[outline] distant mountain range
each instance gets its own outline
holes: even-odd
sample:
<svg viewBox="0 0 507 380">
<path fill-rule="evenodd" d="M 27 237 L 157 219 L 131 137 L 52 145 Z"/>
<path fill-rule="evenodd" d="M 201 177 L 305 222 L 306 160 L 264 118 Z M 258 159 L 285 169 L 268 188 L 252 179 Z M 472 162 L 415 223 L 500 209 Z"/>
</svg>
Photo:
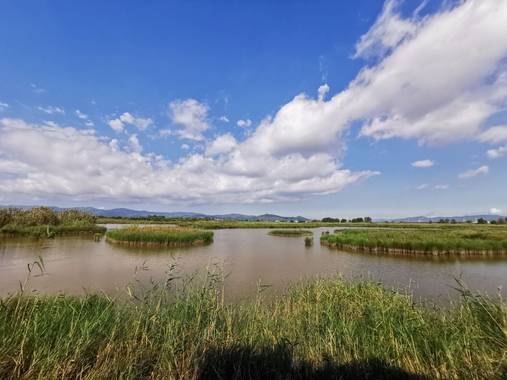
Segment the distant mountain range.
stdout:
<svg viewBox="0 0 507 380">
<path fill-rule="evenodd" d="M 209 214 L 189 212 L 163 212 L 140 210 L 135 210 L 126 208 L 102 209 L 91 207 L 74 207 L 80 210 L 88 212 L 98 216 L 109 217 L 122 217 L 131 218 L 135 217 L 162 216 L 168 218 L 188 218 L 205 219 L 228 220 L 263 221 L 296 221 L 301 222 L 310 220 L 301 216 L 283 216 L 272 214 L 252 215 L 248 215 L 236 213 L 211 215 Z M 481 218 L 490 221 L 507 217 L 493 214 L 482 214 L 478 215 L 456 216 L 440 216 L 434 217 L 420 216 L 390 219 L 374 219 L 374 221 L 407 222 L 421 223 L 426 222 L 437 222 L 442 219 L 456 220 L 458 222 L 475 221 Z M 12 207 L 17 208 L 30 208 L 35 206 L 0 206 L 0 208 Z M 51 207 L 58 212 L 67 208 Z"/>
<path fill-rule="evenodd" d="M 160 216 L 168 218 L 186 218 L 205 219 L 228 220 L 262 221 L 290 221 L 301 222 L 308 221 L 308 219 L 301 216 L 283 216 L 272 214 L 252 215 L 248 215 L 236 213 L 212 215 L 202 213 L 186 212 L 163 212 L 140 210 L 135 210 L 126 208 L 102 209 L 91 207 L 76 207 L 73 209 L 78 209 L 98 216 L 107 217 L 121 217 L 132 218 L 137 217 L 139 218 L 151 216 Z M 16 208 L 30 208 L 35 206 L 10 206 L 0 206 L 0 208 L 5 208 L 9 207 Z M 50 207 L 57 211 L 61 211 L 68 208 Z"/>
<path fill-rule="evenodd" d="M 457 222 L 476 221 L 481 218 L 488 221 L 497 220 L 500 218 L 507 218 L 504 216 L 492 214 L 481 214 L 479 215 L 455 216 L 441 216 L 435 217 L 419 216 L 402 218 L 392 219 L 384 219 L 384 221 L 401 222 L 417 222 L 421 223 L 426 222 L 437 222 L 442 219 L 456 220 Z"/>
</svg>

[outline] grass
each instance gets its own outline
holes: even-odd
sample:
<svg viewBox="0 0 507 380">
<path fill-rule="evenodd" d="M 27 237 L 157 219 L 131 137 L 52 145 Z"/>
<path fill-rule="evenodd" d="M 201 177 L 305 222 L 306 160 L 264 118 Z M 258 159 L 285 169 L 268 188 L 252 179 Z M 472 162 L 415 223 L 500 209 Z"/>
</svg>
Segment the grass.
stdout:
<svg viewBox="0 0 507 380">
<path fill-rule="evenodd" d="M 35 378 L 46 379 L 69 378 L 94 379 L 195 379 L 218 378 L 236 379 L 371 378 L 389 378 L 502 379 L 507 375 L 507 310 L 502 301 L 464 293 L 461 301 L 446 308 L 428 307 L 418 304 L 408 295 L 387 290 L 373 282 L 349 283 L 337 278 L 329 280 L 319 280 L 294 286 L 285 295 L 268 302 L 260 297 L 242 304 L 228 304 L 223 301 L 220 286 L 211 279 L 201 286 L 184 285 L 181 289 L 156 288 L 142 296 L 135 295 L 127 299 L 111 298 L 105 295 L 95 294 L 82 297 L 17 295 L 2 300 L 0 304 L 0 378 L 18 379 Z"/>
<path fill-rule="evenodd" d="M 108 241 L 115 243 L 141 247 L 186 246 L 208 244 L 213 243 L 213 232 L 197 230 L 189 228 L 159 227 L 142 227 L 135 226 L 126 228 L 110 230 L 105 234 Z"/>
<path fill-rule="evenodd" d="M 12 237 L 23 236 L 21 237 L 42 238 L 51 238 L 55 236 L 80 235 L 84 234 L 88 235 L 92 234 L 105 234 L 106 228 L 104 227 L 86 223 L 70 223 L 68 224 L 62 224 L 54 226 L 50 225 L 25 226 L 7 225 L 0 229 L 0 236 Z"/>
<path fill-rule="evenodd" d="M 482 254 L 507 254 L 507 228 L 503 226 L 455 225 L 457 226 L 419 227 L 387 229 L 336 230 L 335 234 L 321 235 L 322 244 L 344 249 L 348 249 L 373 252 L 400 253 L 447 254 L 477 255 Z"/>
<path fill-rule="evenodd" d="M 106 227 L 96 226 L 96 216 L 79 210 L 71 209 L 60 211 L 58 212 L 48 207 L 35 207 L 30 209 L 0 208 L 0 237 L 18 237 L 16 236 L 39 238 L 51 238 L 57 236 L 83 234 L 102 234 L 106 231 Z"/>
<path fill-rule="evenodd" d="M 296 229 L 283 229 L 281 230 L 273 230 L 269 231 L 268 235 L 287 237 L 313 236 L 313 232 L 308 230 Z"/>
</svg>

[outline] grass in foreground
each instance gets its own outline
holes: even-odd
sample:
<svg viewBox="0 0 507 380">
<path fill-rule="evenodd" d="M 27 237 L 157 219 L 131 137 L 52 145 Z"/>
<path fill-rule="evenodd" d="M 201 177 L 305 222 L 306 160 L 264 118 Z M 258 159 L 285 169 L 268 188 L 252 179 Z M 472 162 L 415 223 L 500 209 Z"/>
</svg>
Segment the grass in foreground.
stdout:
<svg viewBox="0 0 507 380">
<path fill-rule="evenodd" d="M 333 234 L 321 236 L 321 243 L 339 248 L 376 252 L 409 253 L 438 254 L 462 254 L 467 255 L 490 254 L 502 254 L 507 253 L 507 228 L 496 226 L 461 226 L 444 228 L 440 227 L 426 228 L 380 229 L 338 230 Z"/>
<path fill-rule="evenodd" d="M 106 236 L 107 240 L 113 243 L 123 244 L 132 246 L 145 247 L 183 246 L 200 245 L 213 243 L 213 232 L 209 231 L 202 231 L 189 228 L 159 227 L 140 227 L 134 226 L 128 228 L 118 229 L 107 231 Z"/>
<path fill-rule="evenodd" d="M 144 298 L 113 299 L 103 295 L 90 295 L 85 297 L 17 295 L 3 300 L 0 305 L 0 378 L 37 378 L 132 379 L 275 378 L 281 379 L 324 378 L 475 378 L 500 379 L 507 375 L 507 310 L 501 302 L 464 293 L 461 302 L 445 309 L 429 308 L 414 304 L 410 296 L 385 290 L 377 284 L 369 282 L 354 284 L 335 279 L 317 281 L 293 287 L 288 294 L 268 303 L 259 298 L 243 304 L 225 304 L 213 282 L 201 287 L 187 287 L 177 292 L 159 289 L 147 294 Z"/>
<path fill-rule="evenodd" d="M 313 232 L 308 230 L 296 229 L 284 229 L 282 230 L 273 230 L 269 231 L 268 235 L 287 237 L 295 237 L 308 236 L 312 236 Z"/>
</svg>

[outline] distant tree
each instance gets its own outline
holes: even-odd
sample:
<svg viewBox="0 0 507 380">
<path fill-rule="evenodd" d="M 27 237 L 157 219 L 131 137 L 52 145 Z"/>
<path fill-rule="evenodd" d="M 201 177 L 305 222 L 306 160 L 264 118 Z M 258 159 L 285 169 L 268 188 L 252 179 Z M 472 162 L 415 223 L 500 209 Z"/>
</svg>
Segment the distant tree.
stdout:
<svg viewBox="0 0 507 380">
<path fill-rule="evenodd" d="M 344 219 L 341 219 L 340 223 L 347 223 L 347 220 L 343 218 Z"/>
<path fill-rule="evenodd" d="M 457 224 L 457 221 L 454 219 L 453 219 L 449 222 L 452 224 Z"/>
<path fill-rule="evenodd" d="M 481 219 L 480 217 L 477 221 L 478 224 L 486 224 L 488 223 L 487 220 L 481 217 Z"/>
<path fill-rule="evenodd" d="M 364 220 L 366 223 L 371 223 L 372 222 L 372 218 L 370 217 L 365 217 Z"/>
</svg>

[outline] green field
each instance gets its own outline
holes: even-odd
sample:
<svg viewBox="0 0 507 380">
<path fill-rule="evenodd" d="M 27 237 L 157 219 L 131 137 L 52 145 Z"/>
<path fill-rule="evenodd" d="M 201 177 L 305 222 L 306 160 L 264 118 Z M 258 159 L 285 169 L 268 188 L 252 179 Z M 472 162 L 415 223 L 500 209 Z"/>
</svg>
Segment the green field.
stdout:
<svg viewBox="0 0 507 380">
<path fill-rule="evenodd" d="M 433 254 L 457 254 L 470 255 L 503 254 L 507 253 L 507 227 L 503 225 L 474 225 L 463 224 L 459 225 L 440 226 L 429 225 L 389 229 L 377 229 L 373 228 L 354 230 L 338 230 L 333 234 L 321 235 L 321 244 L 344 249 L 372 252 L 379 252 L 408 254 L 412 253 Z"/>
<path fill-rule="evenodd" d="M 320 280 L 295 286 L 285 295 L 267 302 L 260 296 L 256 299 L 238 304 L 224 304 L 219 285 L 210 280 L 203 286 L 187 286 L 178 291 L 158 288 L 142 296 L 132 291 L 129 299 L 117 299 L 101 294 L 79 297 L 18 295 L 3 299 L 0 304 L 0 378 L 19 379 L 35 378 L 46 379 L 76 378 L 89 379 L 179 379 L 234 378 L 238 379 L 369 378 L 389 378 L 502 379 L 507 374 L 507 309 L 501 301 L 472 295 L 464 291 L 461 302 L 442 308 L 417 305 L 410 296 L 383 289 L 379 284 L 368 282 L 353 284 L 338 279 Z"/>
<path fill-rule="evenodd" d="M 106 237 L 109 242 L 141 247 L 186 246 L 208 244 L 213 243 L 213 232 L 197 230 L 189 228 L 161 227 L 141 227 L 133 226 L 131 227 L 106 231 Z"/>
</svg>

